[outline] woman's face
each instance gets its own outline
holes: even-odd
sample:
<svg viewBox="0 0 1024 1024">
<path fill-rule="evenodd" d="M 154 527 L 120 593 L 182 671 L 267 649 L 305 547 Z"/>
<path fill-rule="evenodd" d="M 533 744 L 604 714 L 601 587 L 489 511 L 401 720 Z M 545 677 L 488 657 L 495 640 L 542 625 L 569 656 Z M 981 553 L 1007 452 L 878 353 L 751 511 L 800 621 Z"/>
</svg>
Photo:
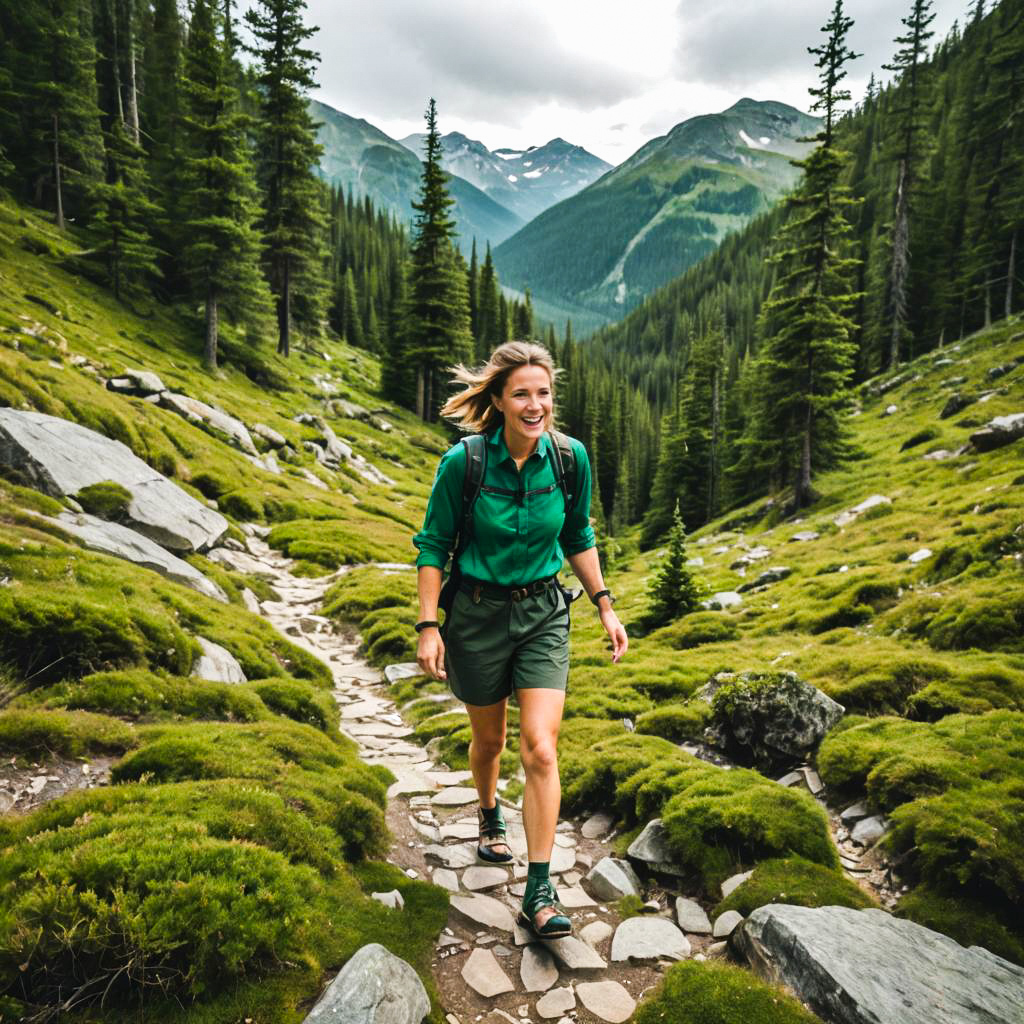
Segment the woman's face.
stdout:
<svg viewBox="0 0 1024 1024">
<path fill-rule="evenodd" d="M 497 409 L 503 413 L 509 441 L 516 442 L 531 449 L 551 422 L 553 407 L 553 394 L 550 376 L 544 366 L 526 365 L 513 370 L 506 379 L 500 396 L 491 396 Z"/>
</svg>

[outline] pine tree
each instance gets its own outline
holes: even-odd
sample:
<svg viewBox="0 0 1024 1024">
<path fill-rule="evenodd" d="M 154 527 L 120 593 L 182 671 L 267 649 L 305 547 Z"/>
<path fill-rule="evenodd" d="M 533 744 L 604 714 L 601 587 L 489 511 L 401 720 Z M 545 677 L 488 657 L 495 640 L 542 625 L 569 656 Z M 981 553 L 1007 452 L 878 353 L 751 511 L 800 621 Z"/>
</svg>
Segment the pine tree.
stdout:
<svg viewBox="0 0 1024 1024">
<path fill-rule="evenodd" d="M 420 195 L 413 207 L 416 212 L 414 237 L 412 241 L 405 354 L 416 369 L 416 412 L 424 420 L 433 421 L 442 402 L 438 380 L 442 367 L 471 359 L 473 352 L 473 341 L 470 333 L 468 293 L 465 266 L 453 243 L 455 222 L 448 214 L 454 202 L 448 194 L 445 174 L 441 165 L 441 143 L 435 101 L 431 97 L 426 111 L 427 135 L 425 142 Z"/>
<path fill-rule="evenodd" d="M 220 305 L 225 302 L 233 306 L 236 318 L 256 324 L 269 310 L 269 297 L 258 269 L 259 241 L 254 224 L 259 211 L 246 137 L 247 119 L 240 111 L 228 54 L 217 32 L 214 0 L 195 0 L 184 62 L 180 195 L 177 202 L 180 218 L 180 258 L 187 271 L 192 295 L 205 306 L 205 332 L 204 361 L 211 370 L 217 367 Z"/>
<path fill-rule="evenodd" d="M 858 260 L 841 255 L 850 227 L 843 214 L 854 202 L 840 183 L 845 154 L 837 148 L 834 135 L 839 104 L 849 99 L 849 93 L 838 85 L 845 76 L 844 65 L 857 56 L 844 43 L 852 21 L 844 15 L 842 0 L 835 0 L 823 45 L 807 49 L 818 57 L 820 85 L 810 90 L 816 101 L 811 109 L 823 111 L 823 127 L 815 138 L 819 145 L 803 160 L 795 163 L 805 171 L 801 183 L 786 203 L 792 214 L 781 234 L 780 249 L 772 259 L 779 269 L 775 285 L 762 310 L 763 351 L 759 413 L 754 423 L 778 478 L 792 478 L 794 504 L 797 509 L 810 503 L 814 496 L 811 480 L 814 467 L 828 467 L 850 453 L 840 421 L 856 347 L 849 337 L 857 325 L 846 314 L 856 298 L 847 281 Z"/>
<path fill-rule="evenodd" d="M 500 312 L 500 294 L 489 241 L 486 246 L 484 262 L 480 274 L 478 294 L 478 325 L 477 332 L 474 336 L 476 340 L 476 359 L 482 363 L 497 345 L 501 343 Z"/>
<path fill-rule="evenodd" d="M 301 280 L 307 301 L 319 305 L 325 282 L 323 275 L 324 246 L 320 238 L 325 228 L 322 191 L 314 173 L 322 148 L 315 142 L 315 126 L 308 112 L 306 92 L 315 86 L 313 72 L 320 55 L 303 45 L 317 30 L 304 24 L 305 0 L 256 0 L 244 15 L 255 42 L 246 49 L 260 61 L 256 78 L 260 100 L 258 162 L 257 171 L 265 202 L 261 222 L 268 278 L 276 303 L 279 353 L 288 357 L 293 319 L 293 289 Z"/>
<path fill-rule="evenodd" d="M 894 215 L 890 238 L 889 301 L 891 310 L 889 356 L 888 363 L 891 370 L 899 365 L 902 345 L 907 331 L 907 287 L 910 270 L 910 217 L 913 205 L 912 195 L 916 179 L 921 106 L 925 89 L 922 66 L 927 56 L 927 41 L 935 34 L 927 29 L 936 16 L 931 10 L 931 0 L 912 0 L 911 14 L 901 20 L 907 31 L 894 40 L 900 47 L 891 63 L 882 66 L 901 75 L 898 91 L 899 104 L 893 112 L 899 119 L 897 148 L 898 174 L 895 194 Z"/>
<path fill-rule="evenodd" d="M 647 611 L 644 617 L 646 625 L 656 627 L 664 625 L 699 608 L 702 591 L 686 563 L 687 557 L 685 547 L 686 533 L 677 501 L 674 508 L 666 555 L 650 583 L 648 592 L 649 602 Z"/>
</svg>

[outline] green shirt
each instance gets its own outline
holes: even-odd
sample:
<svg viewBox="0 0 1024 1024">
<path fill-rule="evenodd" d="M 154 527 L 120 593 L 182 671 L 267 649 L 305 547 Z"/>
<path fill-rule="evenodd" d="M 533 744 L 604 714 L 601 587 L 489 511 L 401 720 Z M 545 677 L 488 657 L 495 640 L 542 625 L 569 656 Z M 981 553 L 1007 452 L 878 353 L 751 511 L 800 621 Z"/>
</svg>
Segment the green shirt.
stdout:
<svg viewBox="0 0 1024 1024">
<path fill-rule="evenodd" d="M 537 447 L 519 470 L 507 450 L 501 425 L 487 437 L 487 463 L 483 486 L 515 490 L 517 495 L 492 494 L 482 489 L 473 509 L 472 539 L 459 558 L 459 567 L 466 576 L 501 585 L 523 584 L 554 575 L 561 569 L 565 555 L 574 555 L 595 546 L 595 533 L 589 522 L 592 481 L 590 463 L 583 443 L 570 439 L 576 462 L 576 489 L 567 515 L 562 488 L 557 486 L 545 493 L 527 494 L 556 483 L 551 440 L 546 433 L 539 438 Z M 462 514 L 462 497 L 466 468 L 465 447 L 459 442 L 442 457 L 434 481 L 422 530 L 412 540 L 420 552 L 415 565 L 444 568 L 453 549 Z"/>
</svg>

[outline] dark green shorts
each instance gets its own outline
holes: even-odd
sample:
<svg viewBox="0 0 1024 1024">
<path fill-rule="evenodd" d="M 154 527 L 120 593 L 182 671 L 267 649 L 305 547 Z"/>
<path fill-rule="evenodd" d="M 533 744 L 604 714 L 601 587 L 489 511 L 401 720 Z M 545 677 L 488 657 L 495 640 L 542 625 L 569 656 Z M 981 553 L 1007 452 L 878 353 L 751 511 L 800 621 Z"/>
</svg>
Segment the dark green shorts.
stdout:
<svg viewBox="0 0 1024 1024">
<path fill-rule="evenodd" d="M 468 704 L 483 706 L 494 704 L 509 696 L 514 689 L 539 688 L 566 690 L 569 660 L 568 640 L 569 614 L 567 601 L 558 587 L 552 586 L 541 593 L 518 602 L 483 596 L 475 603 L 471 594 L 463 590 L 457 592 L 445 631 L 445 667 L 451 689 L 458 698 Z"/>
</svg>

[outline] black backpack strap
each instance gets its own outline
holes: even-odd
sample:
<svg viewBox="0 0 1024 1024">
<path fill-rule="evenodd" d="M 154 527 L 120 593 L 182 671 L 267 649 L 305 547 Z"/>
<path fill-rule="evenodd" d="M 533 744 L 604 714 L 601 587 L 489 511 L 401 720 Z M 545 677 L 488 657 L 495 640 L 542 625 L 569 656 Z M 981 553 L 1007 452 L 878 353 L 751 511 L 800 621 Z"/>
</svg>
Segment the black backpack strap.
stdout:
<svg viewBox="0 0 1024 1024">
<path fill-rule="evenodd" d="M 463 483 L 462 504 L 462 517 L 456 544 L 455 557 L 465 548 L 472 533 L 472 511 L 481 490 L 486 472 L 487 462 L 486 437 L 480 433 L 461 438 L 461 442 L 466 452 L 466 470 Z"/>
<path fill-rule="evenodd" d="M 567 514 L 576 493 L 576 461 L 569 437 L 563 433 L 555 430 L 548 431 L 554 457 L 553 464 L 557 483 L 562 489 L 565 505 L 565 510 Z"/>
</svg>

